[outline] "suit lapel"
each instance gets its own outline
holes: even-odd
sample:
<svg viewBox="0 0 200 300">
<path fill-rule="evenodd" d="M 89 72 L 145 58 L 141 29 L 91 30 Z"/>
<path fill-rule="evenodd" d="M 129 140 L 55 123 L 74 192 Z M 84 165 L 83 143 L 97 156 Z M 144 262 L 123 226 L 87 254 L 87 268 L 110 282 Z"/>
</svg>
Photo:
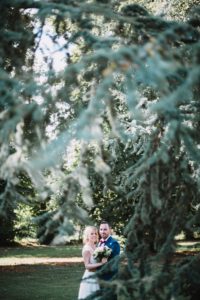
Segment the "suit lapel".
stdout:
<svg viewBox="0 0 200 300">
<path fill-rule="evenodd" d="M 112 245 L 112 237 L 110 236 L 106 242 L 105 245 L 109 247 L 110 249 Z"/>
</svg>

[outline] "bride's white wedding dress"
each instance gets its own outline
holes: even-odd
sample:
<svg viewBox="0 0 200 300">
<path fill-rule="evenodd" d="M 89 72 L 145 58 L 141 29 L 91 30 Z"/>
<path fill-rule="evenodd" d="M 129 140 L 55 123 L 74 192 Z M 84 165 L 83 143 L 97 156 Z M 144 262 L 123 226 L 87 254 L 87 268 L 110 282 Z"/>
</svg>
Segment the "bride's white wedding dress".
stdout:
<svg viewBox="0 0 200 300">
<path fill-rule="evenodd" d="M 91 271 L 90 271 L 86 269 L 83 275 L 79 290 L 78 299 L 84 299 L 90 295 L 94 292 L 98 290 L 99 290 L 99 283 L 98 285 L 97 279 L 95 275 L 95 272 Z M 94 251 L 89 245 L 85 245 L 82 250 L 82 256 L 85 251 L 89 251 L 91 255 L 90 259 L 90 263 L 96 263 L 96 262 L 93 257 L 93 255 L 92 255 Z"/>
</svg>

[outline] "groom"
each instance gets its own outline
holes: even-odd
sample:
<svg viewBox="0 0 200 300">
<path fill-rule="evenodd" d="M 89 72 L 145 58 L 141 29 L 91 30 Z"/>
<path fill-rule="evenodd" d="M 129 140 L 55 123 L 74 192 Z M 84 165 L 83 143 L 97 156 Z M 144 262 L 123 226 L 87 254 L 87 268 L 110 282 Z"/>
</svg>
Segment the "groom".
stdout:
<svg viewBox="0 0 200 300">
<path fill-rule="evenodd" d="M 98 246 L 106 246 L 110 248 L 111 248 L 112 251 L 110 256 L 108 259 L 108 263 L 106 263 L 105 269 L 105 271 L 103 267 L 102 272 L 102 274 L 99 274 L 99 278 L 103 279 L 104 280 L 110 280 L 117 272 L 117 266 L 114 266 L 115 262 L 117 265 L 117 261 L 114 260 L 114 258 L 118 256 L 120 253 L 120 246 L 117 240 L 114 239 L 111 235 L 111 228 L 110 224 L 106 221 L 102 221 L 100 224 L 99 229 L 99 234 L 101 238 L 99 242 Z M 109 263 L 112 259 L 113 260 L 113 264 Z"/>
</svg>

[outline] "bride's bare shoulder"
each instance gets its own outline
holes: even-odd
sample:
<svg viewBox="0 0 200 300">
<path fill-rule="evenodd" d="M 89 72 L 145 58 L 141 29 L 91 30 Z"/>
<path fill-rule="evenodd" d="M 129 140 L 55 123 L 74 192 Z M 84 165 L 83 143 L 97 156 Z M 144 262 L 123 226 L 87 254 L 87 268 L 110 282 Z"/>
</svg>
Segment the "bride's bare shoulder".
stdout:
<svg viewBox="0 0 200 300">
<path fill-rule="evenodd" d="M 84 245 L 82 249 L 82 254 L 85 252 L 90 252 L 91 253 L 92 252 L 92 248 L 88 245 Z"/>
</svg>

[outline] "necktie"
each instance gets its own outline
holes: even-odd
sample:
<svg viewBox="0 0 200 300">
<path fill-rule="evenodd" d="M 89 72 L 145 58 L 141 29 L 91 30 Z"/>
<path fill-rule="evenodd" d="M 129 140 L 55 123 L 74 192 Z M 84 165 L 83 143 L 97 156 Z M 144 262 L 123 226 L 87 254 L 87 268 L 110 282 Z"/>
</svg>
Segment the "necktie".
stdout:
<svg viewBox="0 0 200 300">
<path fill-rule="evenodd" d="M 100 245 L 104 244 L 105 242 L 105 240 L 101 239 L 100 241 Z"/>
</svg>

